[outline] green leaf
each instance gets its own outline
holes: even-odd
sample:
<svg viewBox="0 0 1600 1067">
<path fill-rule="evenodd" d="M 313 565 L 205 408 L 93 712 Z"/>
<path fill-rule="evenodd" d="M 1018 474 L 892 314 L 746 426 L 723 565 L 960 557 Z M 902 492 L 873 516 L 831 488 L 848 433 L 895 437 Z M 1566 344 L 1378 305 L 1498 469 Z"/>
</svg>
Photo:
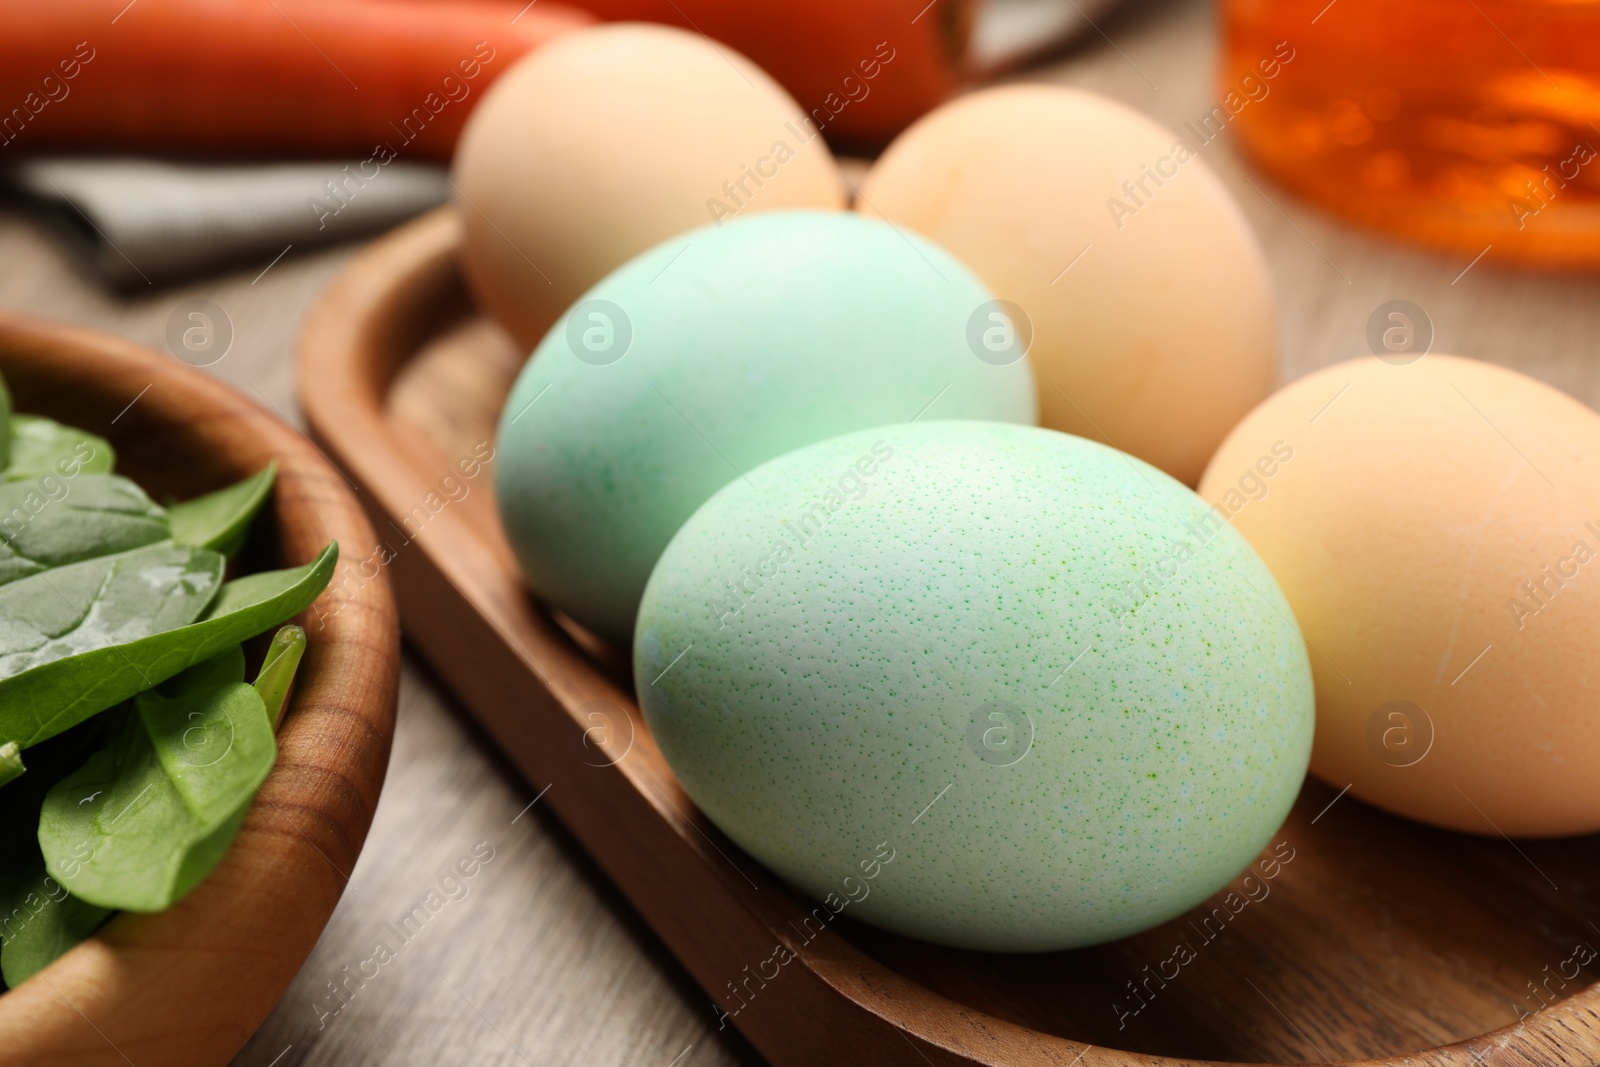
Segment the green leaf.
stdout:
<svg viewBox="0 0 1600 1067">
<path fill-rule="evenodd" d="M 243 659 L 235 647 L 218 656 L 226 666 L 203 662 L 173 682 L 169 694 L 147 692 L 135 698 L 135 711 L 108 745 L 52 788 L 43 802 L 38 838 L 49 874 L 78 898 L 101 907 L 147 912 L 165 910 L 192 889 L 224 856 L 257 790 L 276 760 L 276 742 L 259 692 L 242 681 Z"/>
<path fill-rule="evenodd" d="M 120 709 L 49 740 L 29 753 L 30 772 L 3 791 L 0 806 L 0 973 L 12 987 L 50 963 L 98 927 L 110 912 L 71 898 L 63 886 L 48 876 L 37 836 L 43 800 L 49 789 L 100 747 L 123 716 Z"/>
<path fill-rule="evenodd" d="M 251 521 L 270 495 L 277 468 L 273 463 L 261 471 L 230 486 L 190 501 L 173 505 L 168 512 L 172 537 L 180 543 L 211 549 L 231 556 L 243 542 Z"/>
<path fill-rule="evenodd" d="M 70 479 L 44 475 L 38 481 L 24 480 L 0 481 L 0 585 L 53 568 L 152 544 L 169 538 L 167 512 L 152 501 L 134 482 L 116 475 L 84 474 Z"/>
<path fill-rule="evenodd" d="M 292 684 L 307 643 L 305 631 L 297 625 L 286 625 L 274 635 L 254 686 L 262 696 L 272 727 L 276 732 L 286 708 Z"/>
<path fill-rule="evenodd" d="M 10 464 L 11 419 L 13 411 L 11 397 L 2 377 L 0 377 L 0 473 Z"/>
<path fill-rule="evenodd" d="M 217 595 L 222 581 L 224 561 L 220 554 L 167 542 L 65 566 L 0 586 L 0 685 L 39 667 L 97 649 L 133 641 L 188 625 L 200 616 Z M 0 738 L 23 741 L 24 737 L 0 729 Z M 10 702 L 0 697 L 0 722 Z M 150 677 L 142 689 L 161 679 Z"/>
<path fill-rule="evenodd" d="M 48 875 L 42 855 L 35 855 L 7 890 L 0 890 L 0 972 L 7 986 L 13 988 L 54 961 L 95 931 L 112 912 L 108 909 L 90 904 L 75 897 Z"/>
<path fill-rule="evenodd" d="M 0 587 L 0 648 L 0 739 L 17 740 L 25 749 L 302 612 L 329 583 L 337 561 L 338 547 L 334 541 L 312 562 L 302 567 L 254 574 L 226 583 L 198 620 L 170 625 L 175 610 L 158 619 L 141 616 L 124 617 L 122 632 L 92 631 L 70 655 L 40 660 L 41 650 L 17 653 L 19 664 L 28 655 L 37 659 L 23 670 L 8 670 L 7 638 L 15 626 L 9 596 L 20 587 L 42 582 L 60 585 L 59 577 L 81 567 L 90 568 L 143 553 L 174 552 L 170 573 L 150 574 L 151 581 L 181 579 L 181 552 L 221 559 L 206 550 L 166 544 L 50 572 Z M 89 600 L 80 587 L 77 602 Z M 40 605 L 51 603 L 40 594 Z M 73 633 L 91 628 L 79 625 Z"/>
<path fill-rule="evenodd" d="M 185 670 L 156 686 L 152 691 L 161 696 L 174 698 L 189 690 L 211 687 L 221 687 L 244 681 L 246 670 L 245 654 L 242 645 L 233 645 L 214 656 Z"/>
<path fill-rule="evenodd" d="M 82 473 L 108 473 L 114 468 L 115 456 L 112 446 L 105 439 L 43 417 L 15 414 L 9 420 L 9 461 L 1 476 L 6 480 L 26 479 L 52 474 L 64 477 L 72 477 Z"/>
<path fill-rule="evenodd" d="M 26 769 L 22 760 L 20 747 L 14 742 L 6 742 L 0 745 L 0 785 L 4 785 L 22 776 Z"/>
</svg>

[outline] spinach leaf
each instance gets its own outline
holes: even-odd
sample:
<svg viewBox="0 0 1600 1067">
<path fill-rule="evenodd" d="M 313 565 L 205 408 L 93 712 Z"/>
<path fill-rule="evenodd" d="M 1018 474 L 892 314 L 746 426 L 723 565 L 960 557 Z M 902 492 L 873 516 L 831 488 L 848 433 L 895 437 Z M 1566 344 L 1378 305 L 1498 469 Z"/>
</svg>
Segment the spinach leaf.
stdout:
<svg viewBox="0 0 1600 1067">
<path fill-rule="evenodd" d="M 122 644 L 188 625 L 203 613 L 221 586 L 224 560 L 218 553 L 165 542 L 46 571 L 0 587 L 0 685 L 44 665 L 100 648 Z M 22 741 L 26 739 L 0 728 L 0 737 Z M 142 689 L 160 679 L 151 677 Z"/>
<path fill-rule="evenodd" d="M 108 745 L 52 788 L 43 801 L 38 836 L 49 874 L 78 898 L 101 907 L 150 912 L 164 910 L 191 890 L 222 858 L 276 757 L 276 744 L 263 700 L 255 687 L 243 683 L 243 657 L 237 646 L 175 678 L 165 693 L 147 691 L 134 699 L 135 711 Z"/>
<path fill-rule="evenodd" d="M 134 482 L 116 475 L 85 474 L 69 479 L 46 475 L 37 480 L 0 481 L 0 585 L 49 569 L 166 540 L 169 536 L 167 512 L 152 501 Z"/>
<path fill-rule="evenodd" d="M 214 550 L 230 556 L 242 545 L 252 519 L 269 497 L 275 478 L 276 462 L 261 471 L 230 486 L 190 501 L 172 505 L 168 513 L 172 538 L 181 543 Z"/>
<path fill-rule="evenodd" d="M 8 987 L 14 987 L 51 963 L 95 931 L 111 913 L 109 909 L 90 904 L 73 896 L 47 873 L 42 856 L 35 854 L 24 869 L 18 871 L 7 889 L 0 889 L 0 974 Z"/>
<path fill-rule="evenodd" d="M 72 478 L 81 473 L 109 473 L 114 466 L 115 454 L 109 442 L 95 435 L 37 416 L 14 414 L 9 421 L 9 461 L 0 476 L 6 480 L 33 478 L 51 474 Z"/>
<path fill-rule="evenodd" d="M 286 710 L 292 682 L 306 648 L 307 641 L 305 631 L 297 625 L 286 625 L 274 635 L 254 686 L 262 696 L 272 728 L 276 731 Z"/>
<path fill-rule="evenodd" d="M 219 653 L 185 670 L 157 685 L 151 692 L 166 698 L 176 698 L 187 692 L 193 692 L 211 688 L 220 688 L 244 681 L 246 670 L 245 654 L 242 645 L 233 645 Z"/>
<path fill-rule="evenodd" d="M 0 481 L 0 585 L 52 568 L 130 549 L 172 538 L 181 544 L 230 554 L 242 544 L 250 523 L 270 493 L 276 470 L 275 463 L 257 474 L 217 492 L 164 509 L 154 503 L 136 483 L 117 475 L 90 473 L 67 477 L 45 474 L 36 479 Z"/>
<path fill-rule="evenodd" d="M 4 470 L 9 464 L 12 405 L 11 397 L 2 377 L 0 377 L 0 471 Z"/>
<path fill-rule="evenodd" d="M 124 713 L 120 708 L 54 738 L 29 752 L 30 769 L 26 777 L 5 788 L 0 806 L 0 975 L 13 987 L 55 959 L 95 929 L 110 912 L 70 897 L 66 889 L 47 874 L 38 838 L 40 811 L 47 791 L 102 745 Z"/>
<path fill-rule="evenodd" d="M 23 775 L 26 769 L 22 760 L 20 747 L 14 742 L 6 742 L 0 745 L 0 785 L 3 785 Z"/>
<path fill-rule="evenodd" d="M 197 582 L 204 576 L 199 563 L 222 558 L 206 550 L 163 544 L 34 576 L 0 588 L 0 739 L 17 740 L 25 749 L 303 611 L 329 583 L 337 560 L 338 546 L 334 541 L 313 561 L 303 567 L 248 575 L 225 584 L 198 619 L 172 622 L 180 613 L 174 608 L 158 619 L 101 612 L 97 587 L 87 590 L 84 582 L 68 590 L 60 579 L 78 568 L 93 568 L 147 553 L 172 553 L 167 568 L 144 571 L 150 582 L 166 582 L 174 602 L 181 599 L 175 591 L 187 577 Z M 17 620 L 33 610 L 44 613 L 51 607 L 58 612 L 57 627 L 73 623 L 71 633 L 90 631 L 69 654 L 43 658 L 40 649 L 7 654 L 13 631 L 21 636 L 20 646 L 39 639 L 45 628 Z M 93 603 L 86 619 L 122 623 L 117 633 L 77 624 L 58 602 Z M 8 603 L 15 589 L 50 582 L 63 594 L 53 603 L 40 594 L 36 602 Z"/>
</svg>

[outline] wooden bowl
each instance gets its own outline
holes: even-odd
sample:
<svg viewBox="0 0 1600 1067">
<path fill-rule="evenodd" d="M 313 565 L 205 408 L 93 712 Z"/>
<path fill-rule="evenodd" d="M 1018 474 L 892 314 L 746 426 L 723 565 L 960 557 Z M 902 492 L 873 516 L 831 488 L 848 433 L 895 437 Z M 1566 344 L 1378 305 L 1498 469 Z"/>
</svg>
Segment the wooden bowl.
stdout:
<svg viewBox="0 0 1600 1067">
<path fill-rule="evenodd" d="M 399 658 L 397 614 L 385 575 L 356 575 L 349 562 L 374 535 L 345 481 L 301 434 L 232 390 L 178 360 L 96 332 L 0 313 L 0 367 L 19 411 L 50 416 L 108 438 L 118 453 L 117 470 L 142 484 L 158 500 L 210 491 L 277 460 L 279 471 L 269 519 L 259 520 L 245 551 L 250 569 L 304 564 L 332 539 L 341 542 L 341 559 L 330 589 L 300 619 L 310 640 L 279 740 L 279 756 L 229 851 L 215 871 L 177 905 L 159 915 L 120 914 L 100 932 L 0 999 L 0 1058 L 2 1062 L 81 1067 L 227 1063 L 267 1016 L 304 962 L 340 898 L 369 827 L 386 769 L 396 710 Z"/>
<path fill-rule="evenodd" d="M 357 481 L 395 555 L 392 567 L 407 633 L 673 951 L 708 993 L 707 1016 L 738 1027 L 774 1064 L 884 1063 L 1149 1067 L 1217 1061 L 1284 1063 L 1333 1061 L 1464 1067 L 1600 1062 L 1600 884 L 1600 838 L 1520 843 L 1448 833 L 1391 817 L 1312 779 L 1247 884 L 1241 879 L 1178 920 L 1108 945 L 1026 957 L 952 951 L 872 930 L 793 894 L 704 820 L 672 777 L 635 706 L 626 660 L 526 595 L 497 520 L 489 474 L 463 480 L 456 460 L 483 453 L 524 354 L 473 308 L 457 269 L 460 226 L 446 209 L 383 238 L 350 263 L 308 319 L 299 349 L 302 402 L 316 433 Z"/>
</svg>

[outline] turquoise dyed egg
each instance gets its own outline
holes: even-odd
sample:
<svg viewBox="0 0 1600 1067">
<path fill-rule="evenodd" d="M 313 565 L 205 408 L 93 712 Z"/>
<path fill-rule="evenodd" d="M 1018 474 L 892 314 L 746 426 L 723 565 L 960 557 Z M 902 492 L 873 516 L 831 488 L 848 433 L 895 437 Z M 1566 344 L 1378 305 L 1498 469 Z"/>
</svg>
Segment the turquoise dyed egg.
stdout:
<svg viewBox="0 0 1600 1067">
<path fill-rule="evenodd" d="M 991 296 L 964 266 L 926 239 L 847 213 L 785 212 L 759 215 L 683 234 L 632 260 L 591 289 L 544 338 L 517 380 L 500 420 L 496 486 L 503 525 L 531 590 L 588 627 L 619 644 L 630 639 L 640 594 L 659 555 L 681 524 L 720 487 L 761 463 L 801 446 L 852 430 L 913 419 L 968 418 L 1032 423 L 1037 412 L 1031 373 L 1021 354 L 984 348 Z"/>
<path fill-rule="evenodd" d="M 756 467 L 712 497 L 675 536 L 648 582 L 633 647 L 637 693 L 654 738 L 690 796 L 738 845 L 822 904 L 813 915 L 848 915 L 908 935 L 957 947 L 1004 951 L 1055 950 L 1114 939 L 1171 919 L 1216 892 L 1252 862 L 1286 817 L 1307 769 L 1313 732 L 1313 689 L 1306 649 L 1275 580 L 1247 543 L 1191 491 L 1146 463 L 1082 438 L 1036 428 L 983 422 L 930 422 L 853 432 Z"/>
</svg>

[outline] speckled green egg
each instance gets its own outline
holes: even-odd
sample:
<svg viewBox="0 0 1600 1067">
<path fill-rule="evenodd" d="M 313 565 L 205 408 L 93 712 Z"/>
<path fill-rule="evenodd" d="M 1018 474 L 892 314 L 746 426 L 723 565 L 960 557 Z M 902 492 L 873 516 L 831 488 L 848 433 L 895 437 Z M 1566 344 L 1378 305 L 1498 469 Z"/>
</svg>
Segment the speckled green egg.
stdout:
<svg viewBox="0 0 1600 1067">
<path fill-rule="evenodd" d="M 928 941 L 982 950 L 1043 952 L 1115 939 L 1173 918 L 1221 888 L 1257 856 L 1286 817 L 1307 769 L 1313 730 L 1313 688 L 1307 653 L 1283 594 L 1251 547 L 1187 488 L 1144 462 L 1082 438 L 1013 424 L 950 421 L 881 427 L 818 443 L 758 467 L 714 495 L 676 535 L 653 573 L 640 606 L 634 653 L 637 693 L 655 740 L 691 797 L 738 845 L 823 904 L 812 915 L 851 917 Z"/>
<path fill-rule="evenodd" d="M 640 595 L 659 555 L 681 524 L 716 490 L 759 464 L 801 446 L 856 429 L 913 419 L 970 418 L 1032 423 L 1037 415 L 1032 375 L 1020 350 L 992 350 L 991 295 L 966 267 L 927 239 L 848 213 L 784 212 L 757 215 L 683 234 L 630 261 L 590 290 L 545 337 L 520 375 L 501 417 L 496 482 L 502 521 L 530 589 L 580 622 L 620 645 L 630 639 Z"/>
</svg>

